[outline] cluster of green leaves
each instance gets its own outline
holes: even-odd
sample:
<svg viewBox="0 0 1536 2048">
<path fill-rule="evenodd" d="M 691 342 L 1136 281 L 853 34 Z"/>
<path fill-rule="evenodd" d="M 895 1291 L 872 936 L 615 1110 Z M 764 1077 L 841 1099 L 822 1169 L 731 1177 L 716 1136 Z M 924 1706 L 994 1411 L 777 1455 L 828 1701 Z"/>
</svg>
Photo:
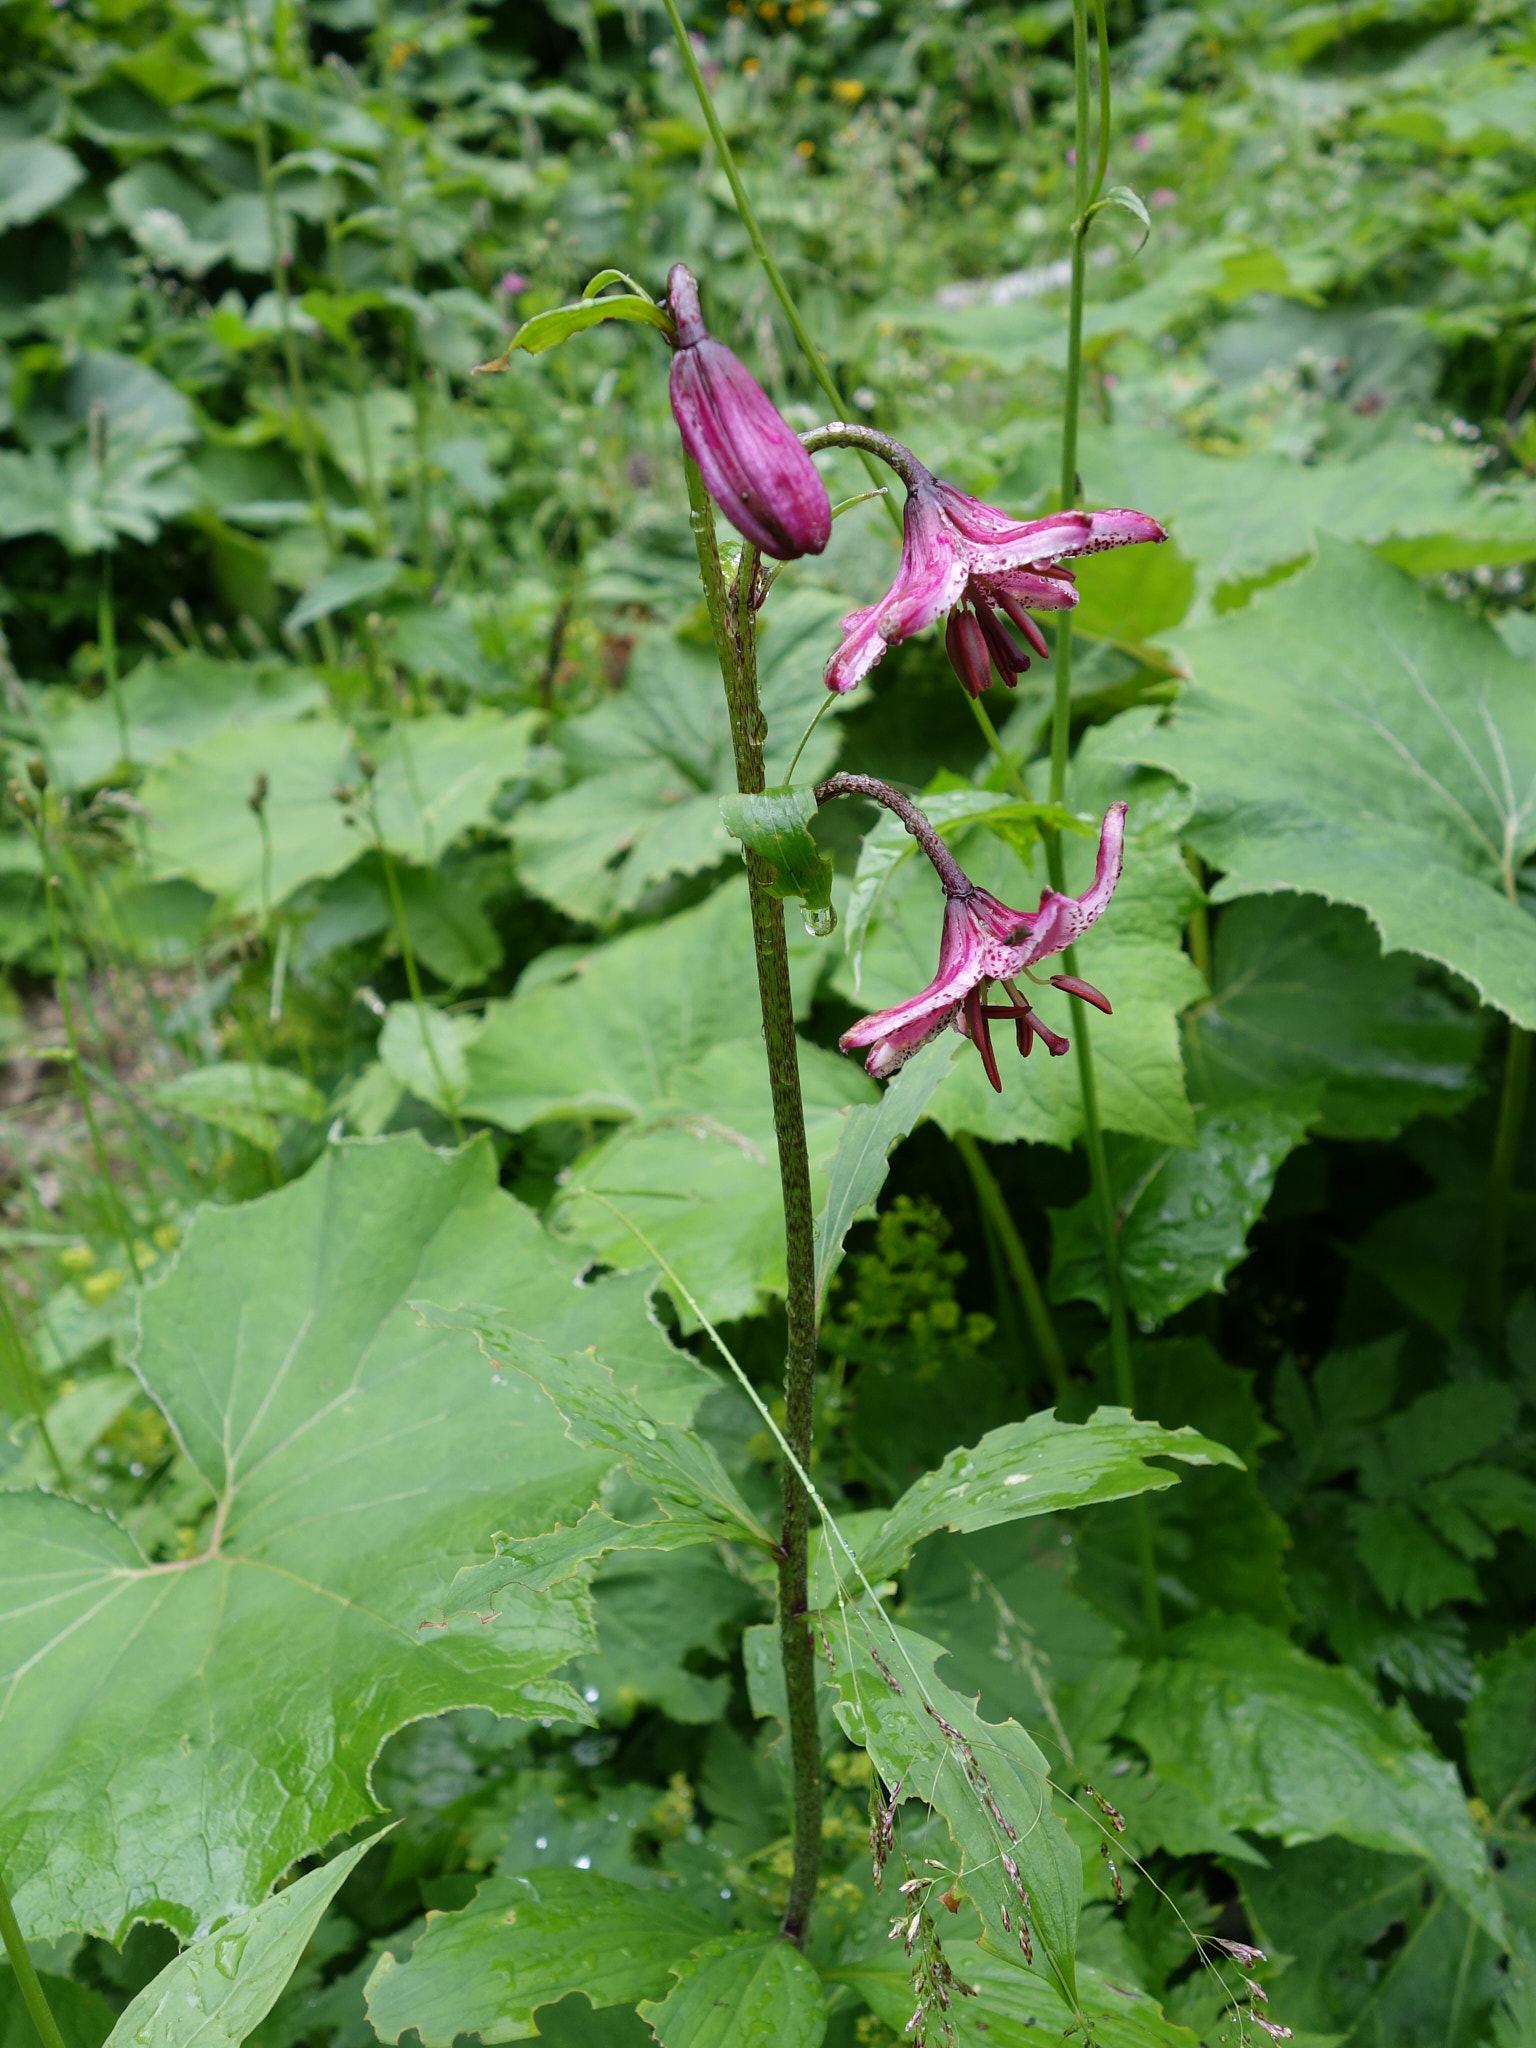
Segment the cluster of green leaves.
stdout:
<svg viewBox="0 0 1536 2048">
<path fill-rule="evenodd" d="M 769 799 L 735 802 L 731 741 L 694 567 L 651 293 L 680 256 L 702 277 L 708 316 L 801 425 L 824 408 L 775 313 L 658 7 L 641 0 L 409 7 L 88 0 L 11 9 L 0 145 L 4 773 L 22 792 L 0 839 L 9 1284 L 0 1311 L 0 1863 L 69 2046 L 324 2048 L 541 2037 L 575 2048 L 889 2045 L 921 2007 L 930 2040 L 1010 2048 L 1081 2021 L 1119 2048 L 1188 2048 L 1217 2030 L 1513 2048 L 1536 2038 L 1532 1727 L 1536 1727 L 1536 1204 L 1520 1125 L 1503 1325 L 1490 1328 L 1485 1199 L 1506 1044 L 1536 1024 L 1530 909 L 1536 682 L 1530 22 L 1500 0 L 1114 9 L 1113 184 L 1137 197 L 1094 225 L 1081 466 L 1087 499 L 1156 513 L 1174 542 L 1082 565 L 1067 801 L 1045 803 L 1049 667 L 1025 676 L 1002 729 L 1027 795 L 989 759 L 934 645 L 905 646 L 805 738 L 838 619 L 889 581 L 896 551 L 878 505 L 839 518 L 827 556 L 786 570 L 761 612 Z M 1071 113 L 1069 8 L 736 0 L 684 10 L 770 240 L 850 405 L 990 501 L 1043 511 L 1056 473 Z M 1001 1097 L 950 1034 L 879 1091 L 834 1045 L 853 1015 L 912 994 L 933 972 L 939 891 L 897 823 L 807 795 L 840 760 L 913 789 L 970 875 L 1027 910 L 1053 829 L 1081 888 L 1105 806 L 1130 803 L 1126 876 L 1081 961 L 1115 1006 L 1092 1034 L 1136 1354 L 1136 1413 L 1114 1406 L 1074 1063 L 1007 1058 Z M 778 1940 L 791 1823 L 774 1589 L 783 1222 L 740 848 L 766 859 L 787 905 L 825 1316 L 812 1478 L 829 1510 L 812 1563 L 827 1807 L 825 1870 L 806 1952 Z M 1138 1587 L 1149 1540 L 1168 1627 L 1149 1636 Z M 1264 1946 L 1256 2006 L 1217 1940 Z M 558 313 L 607 276 L 626 320 Z M 5 2038 L 26 2039 L 19 1987 L 0 1969 Z M 720 1325 L 762 1409 L 705 1340 Z"/>
</svg>

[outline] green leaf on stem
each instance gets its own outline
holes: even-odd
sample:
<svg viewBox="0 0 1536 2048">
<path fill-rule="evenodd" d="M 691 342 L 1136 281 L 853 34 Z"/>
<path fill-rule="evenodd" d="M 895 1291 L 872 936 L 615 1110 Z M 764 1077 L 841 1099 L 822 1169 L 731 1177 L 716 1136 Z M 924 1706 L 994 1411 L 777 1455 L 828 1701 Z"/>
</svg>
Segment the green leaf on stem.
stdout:
<svg viewBox="0 0 1536 2048">
<path fill-rule="evenodd" d="M 716 1535 L 736 1537 L 772 1551 L 776 1542 L 747 1507 L 711 1445 L 692 1430 L 655 1419 L 637 1393 L 617 1381 L 612 1369 L 585 1351 L 561 1356 L 523 1329 L 504 1311 L 467 1305 L 447 1310 L 427 1301 L 412 1302 L 427 1327 L 471 1330 L 494 1368 L 509 1367 L 540 1387 L 563 1419 L 569 1439 L 585 1448 L 602 1450 L 627 1463 L 632 1477 L 692 1520 L 710 1527 Z"/>
<path fill-rule="evenodd" d="M 1123 1408 L 1099 1407 L 1085 1424 L 1062 1423 L 1049 1410 L 987 1433 L 974 1447 L 956 1449 L 905 1493 L 860 1552 L 865 1576 L 876 1580 L 900 1569 L 918 1542 L 939 1529 L 968 1532 L 1047 1513 L 1065 1511 L 1177 1484 L 1178 1474 L 1144 1461 L 1165 1456 L 1193 1465 L 1241 1465 L 1241 1460 L 1229 1448 L 1187 1427 L 1172 1431 L 1136 1419 Z"/>
<path fill-rule="evenodd" d="M 281 1135 L 280 1118 L 295 1118 L 313 1124 L 325 1115 L 325 1099 L 313 1085 L 293 1070 L 244 1061 L 222 1061 L 194 1069 L 153 1087 L 153 1098 L 160 1107 L 229 1130 L 265 1151 L 276 1151 Z"/>
<path fill-rule="evenodd" d="M 820 1305 L 842 1260 L 844 1240 L 855 1219 L 871 1209 L 887 1177 L 891 1149 L 915 1127 L 961 1046 L 959 1039 L 944 1035 L 918 1051 L 884 1090 L 876 1104 L 856 1104 L 845 1111 L 836 1150 L 829 1163 L 827 1197 L 816 1219 L 816 1300 Z"/>
<path fill-rule="evenodd" d="M 1192 682 L 1165 726 L 1134 712 L 1116 723 L 1123 750 L 1177 774 L 1196 794 L 1188 841 L 1221 873 L 1215 900 L 1282 891 L 1308 892 L 1364 909 L 1388 950 L 1419 954 L 1466 978 L 1485 1001 L 1528 1028 L 1536 1025 L 1536 925 L 1518 902 L 1519 871 L 1536 848 L 1536 819 L 1526 799 L 1536 770 L 1536 693 L 1531 666 L 1511 655 L 1497 634 L 1364 550 L 1326 543 L 1315 566 L 1218 624 L 1180 636 Z"/>
<path fill-rule="evenodd" d="M 754 795 L 730 793 L 720 798 L 720 813 L 730 835 L 769 864 L 768 889 L 777 897 L 799 899 L 808 910 L 819 911 L 830 908 L 833 871 L 832 859 L 820 850 L 809 828 L 819 809 L 813 789 L 787 787 Z"/>
<path fill-rule="evenodd" d="M 671 1967 L 678 1980 L 664 2001 L 643 2001 L 638 2010 L 662 2048 L 819 2048 L 828 2022 L 819 1975 L 794 1946 L 776 1935 L 740 1934 L 700 1944 L 686 1960 Z"/>
<path fill-rule="evenodd" d="M 1479 1685 L 1468 1711 L 1465 1723 L 1469 1765 L 1480 1795 L 1495 1813 L 1513 1813 L 1536 1789 L 1536 1629 L 1532 1629 L 1477 1665 Z"/>
<path fill-rule="evenodd" d="M 581 1871 L 552 1869 L 534 1875 L 492 1878 L 480 1886 L 471 1906 L 435 1916 L 403 1962 L 386 1948 L 365 1987 L 369 2018 L 381 2041 L 394 2042 L 413 2029 L 425 2048 L 448 2048 L 461 2034 L 475 2033 L 486 2046 L 536 2036 L 535 2011 L 579 1991 L 597 2008 L 665 1996 L 670 1969 L 718 1931 L 717 1923 L 655 1886 L 640 1888 Z"/>
<path fill-rule="evenodd" d="M 1012 1950 L 1020 1924 L 1027 1920 L 1041 1970 L 1070 2001 L 1074 1998 L 1074 1958 L 1083 1876 L 1079 1852 L 1052 1809 L 1049 1767 L 1033 1740 L 1012 1720 L 996 1725 L 981 1720 L 973 1704 L 938 1678 L 934 1669 L 945 1648 L 862 1608 L 849 1607 L 826 1616 L 824 1644 L 838 1692 L 837 1719 L 849 1738 L 866 1749 L 885 1786 L 926 1801 L 946 1823 L 956 1854 L 948 1876 L 976 1907 L 988 1935 Z M 1016 1886 L 1002 1864 L 1004 1855 L 1017 1867 L 1020 1881 Z"/>
<path fill-rule="evenodd" d="M 41 1494 L 0 1494 L 0 1543 L 8 1563 L 0 1614 L 0 1851 L 22 1921 L 35 1939 L 82 1927 L 118 1941 L 146 1907 L 188 1939 L 239 1905 L 256 1905 L 282 1870 L 374 1813 L 367 1776 L 384 1739 L 405 1722 L 475 1702 L 501 1715 L 586 1717 L 581 1701 L 548 1673 L 594 1643 L 584 1571 L 504 1600 L 496 1625 L 429 1626 L 456 1569 L 482 1558 L 493 1526 L 527 1534 L 583 1515 L 616 1457 L 576 1447 L 546 1399 L 520 1374 L 498 1380 L 467 1333 L 423 1329 L 404 1296 L 481 1297 L 559 1349 L 591 1345 L 659 1426 L 687 1418 L 710 1379 L 670 1346 L 648 1313 L 645 1282 L 616 1276 L 572 1287 L 591 1252 L 552 1246 L 534 1217 L 500 1191 L 488 1142 L 438 1155 L 413 1137 L 331 1146 L 304 1178 L 250 1205 L 199 1210 L 171 1272 L 142 1295 L 138 1372 L 213 1500 L 202 1548 L 187 1558 L 151 1563 L 117 1523 L 70 1500 Z"/>
<path fill-rule="evenodd" d="M 382 1832 L 367 1838 L 182 1951 L 127 2006 L 113 2030 L 106 2048 L 212 2048 L 237 2048 L 272 2009 L 336 1893 L 364 1856 L 382 1839 Z"/>
<path fill-rule="evenodd" d="M 1131 187 L 1121 185 L 1108 188 L 1100 199 L 1088 209 L 1087 219 L 1091 219 L 1111 205 L 1126 212 L 1136 220 L 1143 230 L 1142 240 L 1137 246 L 1137 254 L 1151 232 L 1151 220 L 1144 202 Z"/>
<path fill-rule="evenodd" d="M 648 297 L 630 292 L 606 297 L 587 297 L 535 315 L 521 325 L 500 358 L 475 366 L 475 374 L 504 371 L 509 365 L 511 353 L 519 349 L 535 355 L 558 345 L 574 335 L 608 319 L 647 323 L 660 330 L 670 342 L 676 339 L 676 328 L 669 314 Z"/>
</svg>

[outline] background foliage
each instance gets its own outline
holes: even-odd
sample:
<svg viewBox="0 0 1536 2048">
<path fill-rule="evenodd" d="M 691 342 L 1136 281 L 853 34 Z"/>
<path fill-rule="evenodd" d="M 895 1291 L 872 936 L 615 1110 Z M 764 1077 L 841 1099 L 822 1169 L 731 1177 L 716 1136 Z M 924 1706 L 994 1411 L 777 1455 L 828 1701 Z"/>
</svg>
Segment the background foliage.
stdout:
<svg viewBox="0 0 1536 2048">
<path fill-rule="evenodd" d="M 718 806 L 734 779 L 655 337 L 618 325 L 480 377 L 516 326 L 614 265 L 657 290 L 678 257 L 703 278 L 708 316 L 801 427 L 826 414 L 754 260 L 659 8 L 647 0 L 449 4 L 20 0 L 1 11 L 0 721 L 14 797 L 0 844 L 7 1288 L 0 1323 L 0 1859 L 70 2048 L 254 2037 L 265 2048 L 540 2037 L 577 2044 L 894 2041 L 914 1995 L 868 1870 L 871 1773 L 922 1780 L 901 1821 L 909 1868 L 969 1856 L 943 1952 L 966 1982 L 955 2038 L 1009 2045 L 1066 2022 L 1061 1966 L 1104 2044 L 1190 2043 L 1270 2018 L 1306 2040 L 1523 2048 L 1536 2041 L 1535 1188 L 1518 1117 L 1507 1264 L 1489 1267 L 1487 1189 L 1501 1095 L 1535 1021 L 1536 55 L 1528 12 L 1503 0 L 1115 4 L 1112 180 L 1141 194 L 1152 226 L 1111 212 L 1091 249 L 1084 499 L 1151 511 L 1174 542 L 1083 566 L 1071 810 L 1131 801 L 1126 880 L 1084 957 L 1116 1008 L 1095 1033 L 1145 1423 L 1197 1432 L 1207 1463 L 1145 1465 L 1169 1439 L 1085 1423 L 1112 1387 L 1072 1063 L 1014 1066 L 999 1098 L 946 1042 L 877 1098 L 836 1034 L 931 974 L 937 892 L 874 813 L 824 817 L 840 931 L 791 942 L 827 1294 L 814 1478 L 889 1593 L 898 1639 L 856 1601 L 826 1653 L 827 1867 L 807 1959 L 771 1940 L 789 1867 L 772 1598 L 773 1441 L 699 1333 L 713 1316 L 770 1402 L 782 1353 L 783 1234 L 739 855 Z M 705 70 L 778 258 L 851 407 L 989 501 L 1043 510 L 1056 465 L 1073 74 L 1066 0 L 729 0 L 690 12 Z M 970 873 L 1016 904 L 1043 884 L 1040 852 L 930 638 L 900 649 L 810 739 L 801 778 L 845 763 L 920 792 Z M 889 580 L 893 536 L 870 504 L 775 587 L 762 646 L 772 783 L 815 709 L 836 619 Z M 1005 1884 L 956 1751 L 862 1653 L 901 1654 L 1019 1800 L 1061 1789 L 1029 1867 L 1040 1969 L 995 1946 Z M 994 711 L 1041 796 L 1050 669 Z M 1262 1943 L 1269 2004 L 1233 2022 L 1211 1938 Z M 1145 1487 L 1168 1637 L 1146 1638 L 1126 1493 Z M 26 2038 L 18 1987 L 0 1970 L 4 2039 Z M 843 455 L 823 459 L 835 499 L 864 487 Z M 1054 1476 L 1003 1496 L 1024 1451 Z"/>
</svg>

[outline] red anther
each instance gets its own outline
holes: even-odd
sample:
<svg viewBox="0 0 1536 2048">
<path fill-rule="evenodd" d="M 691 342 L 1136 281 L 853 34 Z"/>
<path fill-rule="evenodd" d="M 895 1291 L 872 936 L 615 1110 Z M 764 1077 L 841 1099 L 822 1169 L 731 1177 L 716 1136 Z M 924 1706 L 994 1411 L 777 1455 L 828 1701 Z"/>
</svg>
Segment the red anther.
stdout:
<svg viewBox="0 0 1536 2048">
<path fill-rule="evenodd" d="M 993 662 L 1005 684 L 1014 688 L 1017 675 L 1030 667 L 1029 658 L 1013 639 L 991 608 L 984 602 L 977 606 L 977 618 Z"/>
<path fill-rule="evenodd" d="M 998 585 L 994 585 L 991 590 L 997 602 L 1041 659 L 1049 659 L 1050 648 L 1039 626 L 1016 597 Z"/>
<path fill-rule="evenodd" d="M 979 1051 L 988 1080 L 995 1092 L 1002 1093 L 1002 1085 L 994 1049 L 992 1045 L 988 1020 L 989 1012 L 982 999 L 982 984 L 977 984 L 964 999 L 964 1013 L 969 1035 Z"/>
<path fill-rule="evenodd" d="M 1070 975 L 1058 975 L 1050 978 L 1050 985 L 1070 995 L 1089 1003 L 1107 1015 L 1113 1014 L 1109 1001 L 1097 988 L 1078 977 Z"/>
<path fill-rule="evenodd" d="M 945 633 L 946 650 L 955 673 L 974 700 L 991 687 L 991 671 L 988 648 L 981 626 L 969 611 L 958 607 L 950 614 Z"/>
</svg>

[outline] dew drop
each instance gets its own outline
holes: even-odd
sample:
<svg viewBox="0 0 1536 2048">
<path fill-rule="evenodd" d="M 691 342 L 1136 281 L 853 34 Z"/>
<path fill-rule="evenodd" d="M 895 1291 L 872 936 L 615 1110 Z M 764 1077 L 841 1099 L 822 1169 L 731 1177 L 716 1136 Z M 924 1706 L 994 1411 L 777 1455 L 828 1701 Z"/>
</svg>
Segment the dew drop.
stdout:
<svg viewBox="0 0 1536 2048">
<path fill-rule="evenodd" d="M 543 1851 L 547 1849 L 548 1845 L 547 1837 L 541 1835 L 535 1839 L 535 1848 L 539 1851 Z"/>
<path fill-rule="evenodd" d="M 1197 1191 L 1193 1196 L 1191 1202 L 1191 1210 L 1196 1217 L 1207 1218 L 1213 1214 L 1214 1206 L 1210 1198 L 1203 1193 Z"/>
<path fill-rule="evenodd" d="M 230 1979 L 235 1979 L 246 1946 L 247 1934 L 243 1932 L 216 1939 L 214 1949 L 214 1965 L 219 1974 Z"/>
<path fill-rule="evenodd" d="M 837 920 L 835 911 L 830 905 L 819 908 L 803 907 L 802 914 L 804 927 L 808 935 L 814 938 L 823 939 L 830 937 L 836 928 Z"/>
<path fill-rule="evenodd" d="M 574 1868 L 585 1871 L 590 1870 L 592 1862 L 591 1855 L 583 1854 L 574 1859 Z"/>
</svg>

